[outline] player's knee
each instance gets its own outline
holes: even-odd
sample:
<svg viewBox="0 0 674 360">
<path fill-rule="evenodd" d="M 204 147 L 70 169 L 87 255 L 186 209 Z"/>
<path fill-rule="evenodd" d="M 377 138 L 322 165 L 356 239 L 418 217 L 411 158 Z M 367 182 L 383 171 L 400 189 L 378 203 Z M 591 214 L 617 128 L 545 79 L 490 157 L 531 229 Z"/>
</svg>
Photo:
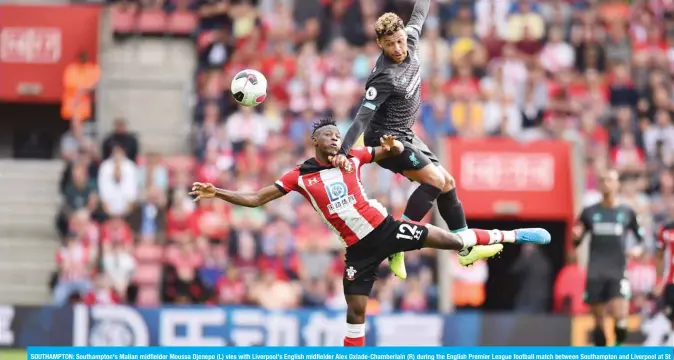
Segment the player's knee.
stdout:
<svg viewBox="0 0 674 360">
<path fill-rule="evenodd" d="M 444 192 L 449 190 L 445 190 L 446 184 L 445 185 L 446 180 L 445 177 L 439 169 L 433 169 L 426 174 L 420 182 L 426 184 L 433 186 L 440 189 Z"/>
<path fill-rule="evenodd" d="M 455 179 L 449 174 L 445 172 L 444 177 L 444 182 L 443 193 L 453 190 L 456 186 Z"/>
</svg>

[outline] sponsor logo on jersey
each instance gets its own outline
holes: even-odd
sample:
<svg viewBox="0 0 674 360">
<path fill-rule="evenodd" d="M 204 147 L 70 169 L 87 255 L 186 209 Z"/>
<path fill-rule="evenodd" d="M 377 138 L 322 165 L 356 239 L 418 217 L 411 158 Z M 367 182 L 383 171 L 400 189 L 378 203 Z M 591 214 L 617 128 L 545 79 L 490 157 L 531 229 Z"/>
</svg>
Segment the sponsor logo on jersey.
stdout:
<svg viewBox="0 0 674 360">
<path fill-rule="evenodd" d="M 326 191 L 328 195 L 330 202 L 327 206 L 328 211 L 332 215 L 353 207 L 357 203 L 356 199 L 354 195 L 349 195 L 347 187 L 344 182 L 336 182 L 329 184 L 325 185 Z"/>
<path fill-rule="evenodd" d="M 602 236 L 622 236 L 624 232 L 624 228 L 623 224 L 619 223 L 611 222 L 598 222 L 592 224 L 592 234 Z"/>
</svg>

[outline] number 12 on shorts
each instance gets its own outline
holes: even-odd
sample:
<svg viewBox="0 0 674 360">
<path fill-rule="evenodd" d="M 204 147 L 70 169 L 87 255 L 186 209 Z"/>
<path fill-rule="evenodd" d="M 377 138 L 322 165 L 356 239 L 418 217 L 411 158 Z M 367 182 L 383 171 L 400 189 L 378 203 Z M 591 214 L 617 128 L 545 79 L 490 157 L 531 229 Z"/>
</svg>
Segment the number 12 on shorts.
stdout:
<svg viewBox="0 0 674 360">
<path fill-rule="evenodd" d="M 412 240 L 418 240 L 421 235 L 421 231 L 418 231 L 418 226 L 405 223 L 401 223 L 399 227 L 396 237 L 397 239 Z"/>
</svg>

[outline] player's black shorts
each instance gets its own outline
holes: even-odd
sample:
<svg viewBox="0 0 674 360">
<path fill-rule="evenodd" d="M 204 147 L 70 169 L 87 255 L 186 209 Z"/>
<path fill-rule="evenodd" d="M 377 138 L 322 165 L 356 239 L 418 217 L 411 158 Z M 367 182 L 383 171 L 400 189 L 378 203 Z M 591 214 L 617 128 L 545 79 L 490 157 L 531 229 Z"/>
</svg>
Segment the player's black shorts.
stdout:
<svg viewBox="0 0 674 360">
<path fill-rule="evenodd" d="M 630 295 L 630 289 L 629 282 L 626 278 L 602 276 L 604 277 L 588 277 L 586 283 L 585 302 L 590 305 L 606 303 L 616 298 L 622 298 L 629 299 Z"/>
<path fill-rule="evenodd" d="M 435 155 L 424 142 L 415 135 L 415 136 L 409 139 L 398 139 L 404 144 L 404 151 L 399 155 L 394 157 L 390 157 L 379 161 L 378 164 L 382 167 L 387 169 L 395 173 L 401 174 L 405 171 L 410 170 L 419 170 L 430 164 L 439 165 L 439 161 Z M 377 142 L 374 146 L 379 146 L 378 139 Z M 371 146 L 368 141 L 366 145 Z"/>
<path fill-rule="evenodd" d="M 365 237 L 355 244 L 349 246 L 346 250 L 345 269 L 343 281 L 344 293 L 348 295 L 369 295 L 377 276 L 377 270 L 382 261 L 391 255 L 396 253 L 421 249 L 428 234 L 428 229 L 425 225 L 415 222 L 404 220 L 396 220 L 389 215 L 381 224 Z"/>
</svg>

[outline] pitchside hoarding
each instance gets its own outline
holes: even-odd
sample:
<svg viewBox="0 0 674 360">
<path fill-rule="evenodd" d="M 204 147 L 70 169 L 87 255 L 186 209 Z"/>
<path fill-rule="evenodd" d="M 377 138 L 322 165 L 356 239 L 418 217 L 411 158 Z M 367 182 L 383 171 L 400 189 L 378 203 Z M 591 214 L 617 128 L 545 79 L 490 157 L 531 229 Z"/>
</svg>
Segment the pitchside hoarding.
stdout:
<svg viewBox="0 0 674 360">
<path fill-rule="evenodd" d="M 31 346 L 250 346 L 341 346 L 345 330 L 344 312 L 316 310 L 269 311 L 257 308 L 202 306 L 165 307 L 155 309 L 105 306 L 64 308 L 14 307 L 0 307 L 0 343 L 2 347 L 24 348 Z M 368 317 L 367 345 L 384 346 L 468 346 L 491 345 L 566 345 L 570 343 L 571 323 L 569 318 L 561 316 L 540 316 L 488 315 L 477 312 L 463 312 L 450 315 L 401 313 Z"/>
<path fill-rule="evenodd" d="M 562 141 L 539 141 L 524 143 L 505 138 L 471 139 L 457 139 L 453 138 L 446 142 L 446 161 L 448 170 L 454 177 L 467 217 L 474 219 L 493 219 L 502 216 L 514 216 L 528 220 L 559 220 L 566 221 L 572 219 L 574 211 L 570 151 L 569 144 Z"/>
<path fill-rule="evenodd" d="M 61 102 L 63 72 L 68 63 L 75 61 L 80 52 L 85 51 L 91 60 L 96 61 L 98 50 L 99 7 L 94 5 L 0 5 L 0 101 L 56 103 Z"/>
</svg>

